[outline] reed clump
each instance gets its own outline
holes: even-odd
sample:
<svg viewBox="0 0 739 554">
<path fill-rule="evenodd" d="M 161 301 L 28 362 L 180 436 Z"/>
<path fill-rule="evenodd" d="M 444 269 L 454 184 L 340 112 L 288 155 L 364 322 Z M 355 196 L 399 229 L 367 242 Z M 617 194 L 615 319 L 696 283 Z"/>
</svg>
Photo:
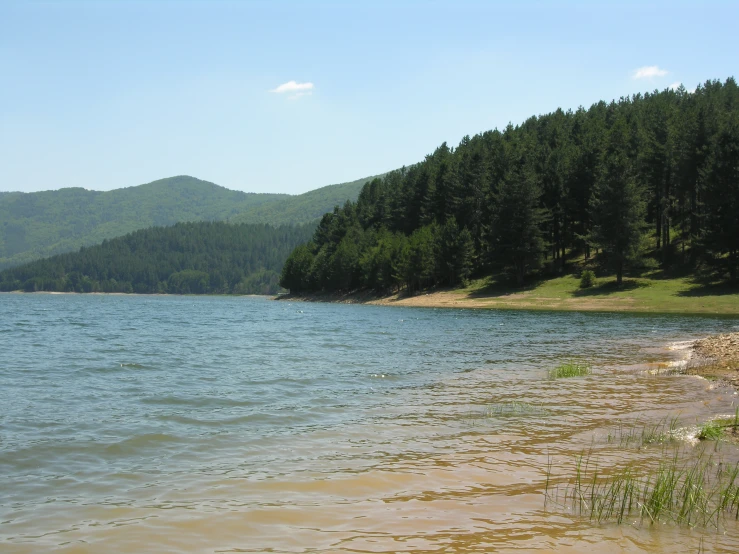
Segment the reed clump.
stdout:
<svg viewBox="0 0 739 554">
<path fill-rule="evenodd" d="M 700 440 L 706 440 L 713 441 L 720 440 L 723 435 L 723 427 L 716 421 L 711 420 L 706 422 L 699 427 L 699 431 L 697 437 Z"/>
<path fill-rule="evenodd" d="M 549 370 L 549 378 L 552 379 L 579 377 L 588 375 L 592 373 L 592 369 L 590 365 L 586 363 L 577 361 L 569 361 L 559 365 L 556 367 Z"/>
<path fill-rule="evenodd" d="M 641 472 L 631 465 L 607 474 L 600 472 L 597 462 L 591 457 L 592 453 L 582 454 L 575 459 L 575 477 L 565 484 L 552 486 L 552 463 L 548 463 L 545 496 L 545 505 L 551 502 L 572 512 L 599 522 L 615 522 L 620 524 L 636 518 L 643 524 L 671 523 L 682 525 L 720 528 L 723 518 L 730 517 L 739 521 L 739 463 L 728 467 L 701 453 L 698 457 L 686 462 L 681 462 L 677 449 L 673 456 L 650 472 Z"/>
<path fill-rule="evenodd" d="M 716 441 L 721 440 L 725 437 L 725 433 L 730 432 L 735 436 L 739 430 L 739 407 L 737 407 L 734 416 L 716 418 L 703 423 L 699 428 L 697 436 L 698 440 L 703 440 Z"/>
<path fill-rule="evenodd" d="M 642 447 L 655 444 L 663 444 L 675 442 L 682 438 L 678 424 L 678 416 L 668 418 L 664 418 L 656 423 L 641 422 L 638 420 L 630 424 L 626 424 L 620 421 L 613 429 L 609 431 L 607 438 L 607 443 L 617 444 L 621 447 Z"/>
</svg>

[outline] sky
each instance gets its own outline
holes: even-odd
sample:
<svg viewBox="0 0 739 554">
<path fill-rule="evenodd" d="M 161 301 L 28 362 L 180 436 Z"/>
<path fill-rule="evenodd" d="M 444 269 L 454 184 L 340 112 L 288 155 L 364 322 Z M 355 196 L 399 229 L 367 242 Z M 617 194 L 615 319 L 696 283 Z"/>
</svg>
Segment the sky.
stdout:
<svg viewBox="0 0 739 554">
<path fill-rule="evenodd" d="M 298 194 L 326 185 L 354 180 L 420 161 L 444 141 L 453 147 L 463 138 L 558 109 L 568 109 L 683 84 L 689 90 L 708 80 L 738 76 L 739 50 L 735 27 L 739 17 L 739 2 L 589 2 L 352 0 L 348 1 L 250 1 L 128 0 L 28 1 L 0 0 L 0 191 L 34 191 L 73 187 L 106 190 L 136 185 L 171 176 L 188 174 L 234 190 Z"/>
</svg>

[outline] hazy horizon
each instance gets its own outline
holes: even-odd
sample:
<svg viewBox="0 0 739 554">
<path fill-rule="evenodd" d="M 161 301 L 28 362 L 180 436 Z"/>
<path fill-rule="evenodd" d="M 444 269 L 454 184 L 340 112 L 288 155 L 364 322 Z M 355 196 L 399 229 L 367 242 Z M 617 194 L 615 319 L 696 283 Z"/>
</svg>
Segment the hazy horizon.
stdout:
<svg viewBox="0 0 739 554">
<path fill-rule="evenodd" d="M 183 175 L 172 175 L 160 178 L 156 178 L 146 182 L 105 189 L 92 187 L 66 186 L 29 191 L 25 191 L 13 189 L 0 189 L 0 193 L 12 193 L 14 192 L 27 193 L 57 191 L 59 190 L 81 188 L 88 191 L 99 192 L 107 192 L 146 185 L 159 181 L 180 177 L 188 177 L 213 184 L 227 189 L 248 194 L 272 194 L 293 196 L 297 196 L 323 188 L 330 186 L 340 185 L 366 178 L 372 177 L 375 175 L 368 175 L 340 183 L 329 183 L 306 191 L 298 192 L 262 191 L 257 191 L 234 189 L 208 179 L 194 175 Z M 377 176 L 385 173 L 388 171 L 377 172 Z M 396 170 L 401 168 L 392 168 Z"/>
</svg>

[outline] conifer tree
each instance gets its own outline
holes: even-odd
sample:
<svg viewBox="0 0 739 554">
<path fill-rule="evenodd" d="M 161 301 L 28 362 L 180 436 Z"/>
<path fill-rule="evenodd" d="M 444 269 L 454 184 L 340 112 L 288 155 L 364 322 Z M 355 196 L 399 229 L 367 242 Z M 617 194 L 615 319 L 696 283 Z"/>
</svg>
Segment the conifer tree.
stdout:
<svg viewBox="0 0 739 554">
<path fill-rule="evenodd" d="M 645 204 L 642 191 L 636 181 L 633 171 L 633 163 L 628 154 L 628 128 L 624 119 L 620 118 L 614 124 L 609 137 L 609 142 L 595 189 L 595 194 L 593 218 L 595 224 L 591 237 L 592 241 L 602 249 L 606 263 L 616 271 L 617 284 L 621 285 L 625 266 L 638 260 L 640 256 L 641 239 L 645 226 Z"/>
<path fill-rule="evenodd" d="M 733 284 L 737 284 L 739 268 L 739 117 L 735 116 L 725 124 L 719 133 L 711 156 L 704 172 L 705 186 L 705 202 L 708 211 L 704 222 L 705 230 L 702 240 L 707 253 L 711 256 L 713 262 L 727 271 Z"/>
<path fill-rule="evenodd" d="M 496 201 L 493 225 L 493 245 L 492 250 L 495 256 L 495 260 L 511 270 L 518 284 L 523 284 L 528 271 L 539 268 L 545 247 L 540 226 L 544 215 L 539 205 L 541 191 L 530 170 L 525 169 L 516 172 L 503 180 L 495 197 Z"/>
</svg>

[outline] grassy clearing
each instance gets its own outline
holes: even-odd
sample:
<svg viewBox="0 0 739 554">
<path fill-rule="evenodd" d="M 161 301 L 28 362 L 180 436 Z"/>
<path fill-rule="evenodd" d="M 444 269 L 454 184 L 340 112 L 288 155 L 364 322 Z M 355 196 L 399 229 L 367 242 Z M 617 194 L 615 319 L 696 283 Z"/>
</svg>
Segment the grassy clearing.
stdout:
<svg viewBox="0 0 739 554">
<path fill-rule="evenodd" d="M 597 461 L 593 459 L 591 453 L 579 455 L 575 461 L 575 475 L 568 483 L 553 485 L 551 459 L 548 465 L 545 490 L 545 505 L 550 503 L 600 523 L 605 522 L 623 523 L 636 516 L 642 524 L 672 523 L 682 525 L 720 528 L 723 518 L 730 517 L 739 520 L 739 464 L 727 466 L 702 453 L 696 458 L 683 463 L 677 450 L 653 471 L 641 472 L 631 465 L 607 474 L 600 471 Z"/>
<path fill-rule="evenodd" d="M 473 281 L 465 288 L 450 292 L 458 306 L 501 308 L 506 309 L 530 309 L 576 311 L 615 311 L 671 313 L 703 313 L 739 315 L 739 289 L 721 285 L 703 285 L 695 282 L 690 278 L 662 278 L 658 272 L 644 277 L 625 279 L 623 285 L 618 287 L 613 276 L 599 277 L 596 285 L 585 289 L 580 288 L 580 279 L 574 274 L 536 282 L 522 288 L 515 288 L 490 278 Z M 450 305 L 452 299 L 448 297 L 441 305 Z M 427 299 L 433 303 L 433 294 Z"/>
<path fill-rule="evenodd" d="M 570 361 L 561 364 L 558 366 L 549 370 L 548 375 L 550 379 L 568 378 L 575 377 L 580 377 L 588 375 L 592 373 L 590 365 L 580 362 Z"/>
</svg>

